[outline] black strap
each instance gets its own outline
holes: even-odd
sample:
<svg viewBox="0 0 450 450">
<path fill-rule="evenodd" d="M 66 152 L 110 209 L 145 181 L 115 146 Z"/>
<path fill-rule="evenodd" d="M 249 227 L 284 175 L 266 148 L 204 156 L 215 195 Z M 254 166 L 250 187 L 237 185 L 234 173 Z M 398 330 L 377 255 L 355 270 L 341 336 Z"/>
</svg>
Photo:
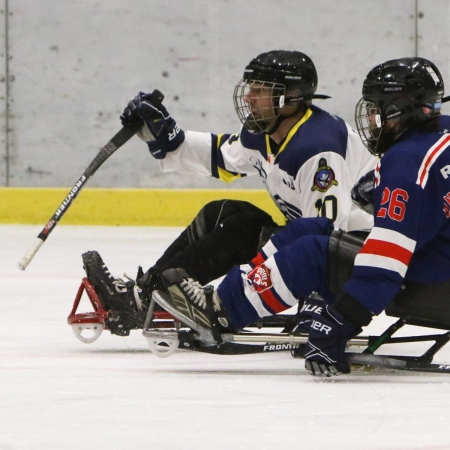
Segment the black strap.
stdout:
<svg viewBox="0 0 450 450">
<path fill-rule="evenodd" d="M 350 278 L 354 263 L 354 259 L 361 248 L 369 232 L 348 233 L 341 230 L 334 230 L 329 238 L 328 263 L 329 291 L 337 295 L 342 289 L 347 280 Z"/>
<path fill-rule="evenodd" d="M 210 321 L 211 325 L 211 330 L 214 338 L 220 345 L 223 341 L 221 334 L 220 325 L 218 321 L 218 318 L 217 314 L 214 310 L 214 303 L 213 298 L 214 288 L 211 284 L 204 287 L 204 291 L 206 298 L 206 314 Z"/>
</svg>

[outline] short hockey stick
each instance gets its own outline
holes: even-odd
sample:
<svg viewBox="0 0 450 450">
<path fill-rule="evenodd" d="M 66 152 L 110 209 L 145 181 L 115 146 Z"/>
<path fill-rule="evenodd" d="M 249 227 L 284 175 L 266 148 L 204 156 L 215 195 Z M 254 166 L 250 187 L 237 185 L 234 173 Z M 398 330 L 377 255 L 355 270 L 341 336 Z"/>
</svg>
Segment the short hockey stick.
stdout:
<svg viewBox="0 0 450 450">
<path fill-rule="evenodd" d="M 68 209 L 88 180 L 111 155 L 131 138 L 139 129 L 142 125 L 139 123 L 134 126 L 124 127 L 117 133 L 113 137 L 99 152 L 69 192 L 63 201 L 37 237 L 33 245 L 23 256 L 18 263 L 18 269 L 25 270 L 49 235 Z M 159 91 L 155 89 L 151 95 L 151 100 L 154 105 L 159 105 L 163 101 L 164 95 Z"/>
</svg>

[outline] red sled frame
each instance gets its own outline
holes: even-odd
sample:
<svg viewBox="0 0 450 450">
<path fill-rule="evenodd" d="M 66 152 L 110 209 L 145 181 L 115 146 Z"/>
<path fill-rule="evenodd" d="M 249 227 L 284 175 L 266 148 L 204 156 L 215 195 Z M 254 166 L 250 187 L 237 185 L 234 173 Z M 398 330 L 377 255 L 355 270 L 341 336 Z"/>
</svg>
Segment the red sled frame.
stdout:
<svg viewBox="0 0 450 450">
<path fill-rule="evenodd" d="M 109 330 L 108 323 L 110 317 L 109 312 L 104 309 L 98 296 L 94 288 L 88 278 L 84 277 L 77 292 L 72 309 L 67 319 L 67 323 L 71 326 L 76 337 L 83 343 L 91 343 L 98 339 L 104 329 Z M 152 325 L 159 328 L 165 328 L 178 329 L 182 323 L 174 319 L 172 315 L 165 311 L 154 311 L 152 315 Z M 85 291 L 94 310 L 95 311 L 82 313 L 76 313 Z"/>
</svg>

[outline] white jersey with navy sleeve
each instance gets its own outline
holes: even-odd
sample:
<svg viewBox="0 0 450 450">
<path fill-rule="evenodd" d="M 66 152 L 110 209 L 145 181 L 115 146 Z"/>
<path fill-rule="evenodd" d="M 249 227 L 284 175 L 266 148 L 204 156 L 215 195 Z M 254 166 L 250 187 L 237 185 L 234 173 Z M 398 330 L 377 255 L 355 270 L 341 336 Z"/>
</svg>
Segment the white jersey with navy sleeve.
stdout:
<svg viewBox="0 0 450 450">
<path fill-rule="evenodd" d="M 375 224 L 364 245 L 355 259 L 355 265 L 351 279 L 346 283 L 344 290 L 373 312 L 379 314 L 400 290 L 403 279 L 424 283 L 438 283 L 450 280 L 450 134 L 440 132 L 426 133 L 411 129 L 402 136 L 402 140 L 390 148 L 380 161 L 375 172 L 374 206 L 375 210 Z"/>
<path fill-rule="evenodd" d="M 278 147 L 266 134 L 253 134 L 242 127 L 240 134 L 229 134 L 217 135 L 206 133 L 187 131 L 185 141 L 177 150 L 171 152 L 160 162 L 162 170 L 216 177 L 226 182 L 231 182 L 240 177 L 252 175 L 258 175 L 272 198 L 288 221 L 300 217 L 310 217 L 325 216 L 333 220 L 336 227 L 344 230 L 369 229 L 373 226 L 373 217 L 360 209 L 352 203 L 350 193 L 352 188 L 360 178 L 375 167 L 377 160 L 363 146 L 357 133 L 339 117 L 330 114 L 319 108 L 312 106 L 290 131 L 284 140 Z"/>
</svg>

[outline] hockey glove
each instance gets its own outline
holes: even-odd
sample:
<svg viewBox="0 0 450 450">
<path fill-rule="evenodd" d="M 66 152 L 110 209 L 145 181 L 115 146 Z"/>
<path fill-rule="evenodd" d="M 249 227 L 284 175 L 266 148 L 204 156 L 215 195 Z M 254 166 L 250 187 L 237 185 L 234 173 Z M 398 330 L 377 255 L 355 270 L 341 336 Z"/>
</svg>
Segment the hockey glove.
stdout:
<svg viewBox="0 0 450 450">
<path fill-rule="evenodd" d="M 297 324 L 293 331 L 295 333 L 309 334 L 310 328 L 314 317 L 320 317 L 322 313 L 322 310 L 325 304 L 323 299 L 316 293 L 312 293 L 304 302 L 300 310 Z M 305 352 L 306 344 L 301 344 L 295 348 L 291 352 L 292 357 L 298 357 L 303 358 Z"/>
<path fill-rule="evenodd" d="M 351 194 L 353 201 L 358 204 L 359 207 L 370 214 L 374 213 L 373 204 L 374 176 L 374 173 L 375 172 L 371 171 L 359 179 L 358 183 L 352 188 Z"/>
<path fill-rule="evenodd" d="M 137 115 L 135 100 L 136 100 L 136 96 L 135 98 L 129 101 L 126 108 L 125 108 L 123 112 L 120 116 L 120 119 L 123 127 L 129 127 L 139 123 L 143 125 L 144 125 L 144 121 Z"/>
<path fill-rule="evenodd" d="M 312 321 L 309 332 L 309 339 L 305 351 L 304 356 L 306 360 L 305 367 L 312 375 L 329 377 L 335 375 L 345 374 L 350 372 L 350 367 L 345 358 L 345 350 L 347 341 L 360 332 L 360 328 L 344 318 L 330 305 L 326 305 L 324 301 L 321 316 L 315 315 Z"/>
<path fill-rule="evenodd" d="M 319 296 L 317 294 L 313 293 L 305 300 L 299 314 L 299 320 L 294 332 L 308 334 L 312 323 L 315 318 L 320 318 L 322 311 L 326 304 L 323 299 Z"/>
<path fill-rule="evenodd" d="M 132 122 L 138 118 L 144 122 L 148 129 L 142 129 L 140 137 L 147 142 L 151 154 L 157 159 L 164 159 L 167 153 L 176 150 L 183 142 L 185 137 L 184 132 L 170 115 L 163 105 L 154 106 L 151 100 L 151 94 L 147 94 L 140 92 L 128 105 L 121 117 L 123 124 Z"/>
</svg>

